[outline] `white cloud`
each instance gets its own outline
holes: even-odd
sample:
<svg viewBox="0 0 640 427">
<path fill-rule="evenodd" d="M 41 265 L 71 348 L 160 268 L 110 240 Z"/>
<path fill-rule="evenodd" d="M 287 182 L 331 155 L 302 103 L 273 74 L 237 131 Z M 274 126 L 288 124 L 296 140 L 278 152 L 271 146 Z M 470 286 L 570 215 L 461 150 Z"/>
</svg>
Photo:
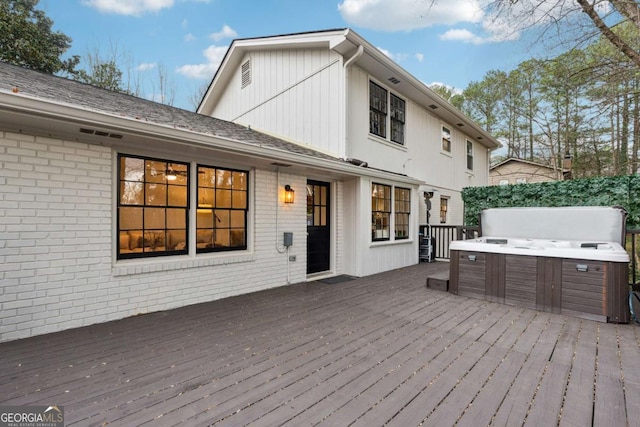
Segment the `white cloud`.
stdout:
<svg viewBox="0 0 640 427">
<path fill-rule="evenodd" d="M 147 71 L 153 69 L 157 66 L 157 63 L 142 63 L 138 65 L 137 69 L 140 71 Z"/>
<path fill-rule="evenodd" d="M 442 0 L 438 1 L 426 0 L 344 0 L 338 6 L 338 10 L 346 22 L 352 25 L 368 28 L 390 31 L 408 31 L 440 24 L 453 25 L 460 23 L 480 23 L 484 15 L 479 0 Z"/>
<path fill-rule="evenodd" d="M 490 40 L 478 36 L 474 34 L 470 31 L 466 29 L 452 29 L 447 31 L 443 34 L 439 36 L 440 39 L 446 41 L 461 41 L 467 43 L 477 44 L 481 44 L 485 43 Z"/>
<path fill-rule="evenodd" d="M 207 61 L 208 62 L 202 64 L 184 65 L 176 69 L 176 71 L 181 74 L 189 78 L 196 79 L 212 79 L 216 71 L 219 67 L 228 49 L 228 46 L 220 46 L 212 45 L 203 51 L 203 54 Z"/>
<path fill-rule="evenodd" d="M 435 26 L 445 26 L 452 27 L 441 34 L 440 39 L 474 44 L 493 43 L 519 39 L 525 29 L 542 26 L 566 18 L 581 17 L 581 10 L 574 1 L 523 0 L 510 2 L 497 2 L 493 0 L 342 0 L 338 5 L 338 10 L 347 23 L 354 26 L 386 31 L 410 31 Z M 605 4 L 598 11 L 603 14 L 609 11 L 608 2 L 599 2 Z"/>
<path fill-rule="evenodd" d="M 232 29 L 232 28 L 225 24 L 219 32 L 215 32 L 210 34 L 209 37 L 215 41 L 219 41 L 226 38 L 233 38 L 237 37 L 237 35 L 236 31 Z"/>
<path fill-rule="evenodd" d="M 418 61 L 419 62 L 423 62 L 424 58 L 424 54 L 420 53 L 416 53 L 414 56 Z"/>
<path fill-rule="evenodd" d="M 409 55 L 402 53 L 393 53 L 383 48 L 379 47 L 376 48 L 381 51 L 384 55 L 397 62 L 401 62 L 406 59 Z"/>
<path fill-rule="evenodd" d="M 181 25 L 182 29 L 186 30 L 188 28 L 189 24 L 188 18 L 187 20 L 185 17 L 181 23 Z"/>
<path fill-rule="evenodd" d="M 111 13 L 123 15 L 129 15 L 138 16 L 148 12 L 157 12 L 165 8 L 171 8 L 174 4 L 174 0 L 99 0 L 82 0 L 83 4 L 105 13 Z"/>
<path fill-rule="evenodd" d="M 196 40 L 196 38 L 192 33 L 188 33 L 184 36 L 184 40 L 187 41 L 187 42 Z"/>
</svg>

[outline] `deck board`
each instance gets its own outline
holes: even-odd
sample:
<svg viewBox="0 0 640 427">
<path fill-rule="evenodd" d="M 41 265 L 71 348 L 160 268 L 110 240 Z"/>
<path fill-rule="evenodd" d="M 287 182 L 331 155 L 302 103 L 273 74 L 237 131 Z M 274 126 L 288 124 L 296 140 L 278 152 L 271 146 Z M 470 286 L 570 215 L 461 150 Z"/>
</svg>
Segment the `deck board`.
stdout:
<svg viewBox="0 0 640 427">
<path fill-rule="evenodd" d="M 384 425 L 556 425 L 633 425 L 640 416 L 640 326 L 606 324 L 455 295 L 425 287 L 426 277 L 447 271 L 449 264 L 436 261 L 332 285 L 309 282 L 12 342 L 0 343 L 0 405 L 57 404 L 65 406 L 66 425 L 212 425 L 221 426 Z"/>
</svg>

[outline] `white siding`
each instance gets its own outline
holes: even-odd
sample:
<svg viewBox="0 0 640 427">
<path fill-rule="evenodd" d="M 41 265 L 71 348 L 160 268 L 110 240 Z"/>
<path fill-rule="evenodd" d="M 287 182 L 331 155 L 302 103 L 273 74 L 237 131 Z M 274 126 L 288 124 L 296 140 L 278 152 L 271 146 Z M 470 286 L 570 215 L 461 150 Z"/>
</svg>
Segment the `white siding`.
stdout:
<svg viewBox="0 0 640 427">
<path fill-rule="evenodd" d="M 362 178 L 348 181 L 344 183 L 345 213 L 344 219 L 345 261 L 344 273 L 359 276 L 364 276 L 412 265 L 418 263 L 418 243 L 417 239 L 419 218 L 417 214 L 413 214 L 410 218 L 411 224 L 410 228 L 411 238 L 404 240 L 377 242 L 372 242 L 371 235 L 371 187 L 373 180 Z M 416 191 L 412 191 L 412 213 L 418 213 L 419 196 Z M 375 182 L 392 186 L 397 185 L 392 182 L 376 180 Z M 392 221 L 391 234 L 393 234 L 393 219 Z M 404 189 L 408 186 L 400 184 Z"/>
<path fill-rule="evenodd" d="M 444 122 L 406 96 L 379 82 L 385 88 L 406 100 L 405 145 L 400 145 L 369 134 L 369 100 L 368 95 L 370 76 L 361 69 L 355 66 L 350 69 L 348 93 L 349 120 L 347 124 L 347 132 L 349 141 L 348 156 L 368 162 L 369 166 L 407 175 L 425 181 L 428 187 L 435 187 L 438 191 L 433 201 L 431 223 L 439 223 L 439 203 L 438 194 L 450 197 L 450 212 L 448 224 L 462 224 L 463 216 L 463 206 L 460 194 L 462 188 L 472 186 L 483 186 L 488 184 L 488 154 L 487 148 L 474 141 L 474 166 L 472 171 L 467 170 L 466 146 L 467 136 L 454 124 Z M 441 129 L 443 125 L 450 129 L 452 137 L 450 154 L 441 150 Z M 421 222 L 426 218 L 425 211 L 421 200 Z"/>
<path fill-rule="evenodd" d="M 9 133 L 0 133 L 0 295 L 0 342 L 122 318 L 128 316 L 198 303 L 287 284 L 287 254 L 278 252 L 276 245 L 282 247 L 282 232 L 291 231 L 295 235 L 289 255 L 297 255 L 297 261 L 289 263 L 290 283 L 306 280 L 306 198 L 298 197 L 292 206 L 279 203 L 278 220 L 276 225 L 276 202 L 279 191 L 276 173 L 262 170 L 250 170 L 252 191 L 250 210 L 252 226 L 249 230 L 251 248 L 247 251 L 155 258 L 147 260 L 115 261 L 115 153 L 109 148 L 76 142 Z M 307 177 L 282 174 L 279 182 L 303 190 Z"/>
<path fill-rule="evenodd" d="M 343 148 L 340 143 L 344 138 L 342 134 L 344 116 L 343 97 L 344 74 L 341 56 L 327 49 L 300 49 L 292 50 L 254 51 L 240 62 L 250 59 L 252 71 L 252 83 L 241 89 L 241 65 L 237 70 L 213 111 L 212 116 L 250 126 L 255 129 L 263 130 L 304 144 L 309 144 L 321 150 L 338 155 L 342 155 Z"/>
</svg>

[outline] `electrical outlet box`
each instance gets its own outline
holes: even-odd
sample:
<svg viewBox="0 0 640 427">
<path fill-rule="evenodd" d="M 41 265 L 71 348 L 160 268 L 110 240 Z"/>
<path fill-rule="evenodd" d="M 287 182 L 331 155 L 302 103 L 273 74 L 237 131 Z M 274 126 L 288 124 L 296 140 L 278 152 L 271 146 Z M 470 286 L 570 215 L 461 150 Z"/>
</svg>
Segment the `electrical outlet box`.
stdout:
<svg viewBox="0 0 640 427">
<path fill-rule="evenodd" d="M 297 260 L 297 256 L 295 255 L 290 255 L 289 257 L 289 261 L 292 262 L 298 261 Z"/>
<path fill-rule="evenodd" d="M 283 246 L 288 247 L 292 246 L 293 242 L 293 233 L 291 232 L 284 232 L 283 237 Z"/>
</svg>

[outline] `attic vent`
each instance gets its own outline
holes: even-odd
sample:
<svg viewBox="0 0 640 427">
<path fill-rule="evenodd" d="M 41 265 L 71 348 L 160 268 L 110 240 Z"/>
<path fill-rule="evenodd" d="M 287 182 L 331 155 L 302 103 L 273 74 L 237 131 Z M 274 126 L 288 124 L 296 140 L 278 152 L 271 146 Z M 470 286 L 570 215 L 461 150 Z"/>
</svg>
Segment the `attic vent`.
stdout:
<svg viewBox="0 0 640 427">
<path fill-rule="evenodd" d="M 391 82 L 391 83 L 396 84 L 400 83 L 400 80 L 396 79 L 398 78 L 392 77 L 387 80 Z"/>
<path fill-rule="evenodd" d="M 107 136 L 111 138 L 118 139 L 122 139 L 123 135 L 119 134 L 111 133 L 104 131 L 97 130 L 86 128 L 80 128 L 79 131 L 80 133 L 89 134 L 100 136 Z"/>
<path fill-rule="evenodd" d="M 246 62 L 242 64 L 241 69 L 242 76 L 241 77 L 242 85 L 242 89 L 251 83 L 251 61 L 250 59 L 246 61 Z"/>
<path fill-rule="evenodd" d="M 437 110 L 438 106 L 434 104 L 429 105 L 430 108 L 435 110 L 436 108 Z"/>
<path fill-rule="evenodd" d="M 462 123 L 457 123 L 457 126 L 462 127 L 465 125 Z"/>
</svg>

